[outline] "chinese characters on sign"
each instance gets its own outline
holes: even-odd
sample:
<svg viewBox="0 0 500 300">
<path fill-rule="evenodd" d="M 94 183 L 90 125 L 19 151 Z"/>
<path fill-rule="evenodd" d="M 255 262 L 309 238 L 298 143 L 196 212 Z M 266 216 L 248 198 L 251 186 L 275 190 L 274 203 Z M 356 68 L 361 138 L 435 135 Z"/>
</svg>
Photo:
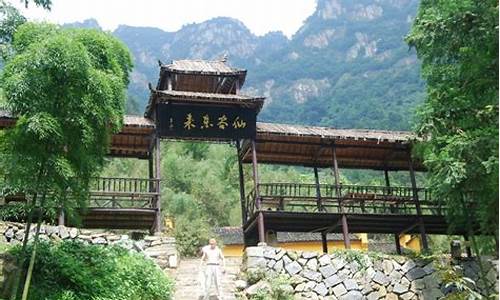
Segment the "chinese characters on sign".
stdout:
<svg viewBox="0 0 500 300">
<path fill-rule="evenodd" d="M 160 134 L 165 137 L 191 137 L 214 138 L 230 139 L 243 138 L 251 138 L 255 136 L 256 114 L 254 110 L 248 108 L 230 107 L 220 107 L 204 105 L 184 105 L 169 103 L 171 104 L 159 104 L 158 107 Z"/>
</svg>

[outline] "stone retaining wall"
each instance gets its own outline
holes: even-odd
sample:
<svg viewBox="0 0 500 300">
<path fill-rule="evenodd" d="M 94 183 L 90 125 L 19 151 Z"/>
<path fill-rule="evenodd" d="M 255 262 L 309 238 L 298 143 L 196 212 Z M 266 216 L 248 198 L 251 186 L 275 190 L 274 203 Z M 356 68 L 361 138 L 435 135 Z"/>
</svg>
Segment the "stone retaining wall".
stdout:
<svg viewBox="0 0 500 300">
<path fill-rule="evenodd" d="M 162 269 L 169 268 L 176 268 L 178 263 L 178 254 L 176 248 L 175 238 L 171 237 L 157 236 L 144 236 L 139 239 L 135 240 L 126 234 L 118 234 L 113 232 L 101 230 L 88 230 L 71 227 L 59 226 L 42 225 L 40 232 L 40 239 L 57 241 L 64 240 L 76 240 L 91 244 L 112 245 L 117 245 L 127 249 L 143 253 L 148 257 L 152 258 Z M 25 233 L 25 224 L 9 222 L 0 222 L 0 242 L 11 244 L 15 244 L 22 243 Z M 34 235 L 36 225 L 32 226 L 30 232 L 29 238 L 31 239 Z"/>
<path fill-rule="evenodd" d="M 417 259 L 400 256 L 377 255 L 367 252 L 345 251 L 339 251 L 332 254 L 322 254 L 310 252 L 298 252 L 269 247 L 248 247 L 245 252 L 243 266 L 243 271 L 249 272 L 258 269 L 280 273 L 289 276 L 296 299 L 426 299 L 438 299 L 451 291 L 451 287 L 445 287 L 439 274 L 436 270 L 436 261 Z M 483 259 L 482 264 L 487 274 L 485 280 L 478 280 L 479 266 L 477 260 L 460 261 L 464 275 L 477 282 L 477 291 L 483 294 L 490 294 L 487 290 L 498 293 L 498 260 Z M 254 285 L 245 290 L 253 292 L 257 291 Z M 443 257 L 441 263 L 450 263 L 449 259 Z"/>
</svg>

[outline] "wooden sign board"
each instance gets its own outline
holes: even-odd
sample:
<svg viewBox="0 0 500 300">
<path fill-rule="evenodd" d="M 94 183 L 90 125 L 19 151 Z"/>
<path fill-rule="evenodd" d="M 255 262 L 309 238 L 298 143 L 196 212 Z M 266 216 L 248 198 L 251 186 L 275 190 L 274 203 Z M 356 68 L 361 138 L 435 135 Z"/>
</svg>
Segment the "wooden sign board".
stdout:
<svg viewBox="0 0 500 300">
<path fill-rule="evenodd" d="M 249 108 L 192 104 L 163 103 L 159 103 L 157 108 L 158 116 L 158 129 L 160 137 L 181 138 L 199 138 L 233 140 L 238 139 L 251 138 L 255 138 L 256 132 L 256 111 Z"/>
</svg>

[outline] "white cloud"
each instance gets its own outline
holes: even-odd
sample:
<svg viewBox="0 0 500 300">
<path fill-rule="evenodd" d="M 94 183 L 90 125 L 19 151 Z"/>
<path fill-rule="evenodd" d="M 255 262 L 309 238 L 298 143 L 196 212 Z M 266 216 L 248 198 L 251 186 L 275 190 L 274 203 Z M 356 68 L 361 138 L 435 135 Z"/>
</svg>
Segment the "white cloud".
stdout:
<svg viewBox="0 0 500 300">
<path fill-rule="evenodd" d="M 52 11 L 46 11 L 36 7 L 31 3 L 29 8 L 25 9 L 19 0 L 9 0 L 13 4 L 19 8 L 24 15 L 33 20 L 44 20 L 61 24 L 95 18 L 104 29 L 113 30 L 120 24 L 155 27 L 168 31 L 175 31 L 179 29 L 185 24 L 201 22 L 219 16 L 227 16 L 240 20 L 255 34 L 262 35 L 270 31 L 281 30 L 288 36 L 293 35 L 300 27 L 306 18 L 314 12 L 316 4 L 316 0 L 53 0 Z"/>
</svg>

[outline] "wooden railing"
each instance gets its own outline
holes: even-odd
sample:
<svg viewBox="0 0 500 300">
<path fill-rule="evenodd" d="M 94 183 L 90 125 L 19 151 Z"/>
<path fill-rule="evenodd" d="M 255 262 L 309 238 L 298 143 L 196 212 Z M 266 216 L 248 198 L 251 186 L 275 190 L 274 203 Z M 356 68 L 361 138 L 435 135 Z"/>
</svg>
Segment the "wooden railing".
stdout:
<svg viewBox="0 0 500 300">
<path fill-rule="evenodd" d="M 156 208 L 156 200 L 159 194 L 159 179 L 129 178 L 103 178 L 101 177 L 93 179 L 90 189 L 91 191 L 88 206 L 90 208 Z"/>
<path fill-rule="evenodd" d="M 299 212 L 329 212 L 334 213 L 338 212 L 368 214 L 402 214 L 417 215 L 417 203 L 414 196 L 418 196 L 419 204 L 422 215 L 443 215 L 443 208 L 441 203 L 433 199 L 429 190 L 422 188 L 414 189 L 410 187 L 394 187 L 359 185 L 334 185 L 322 184 L 318 186 L 314 184 L 286 183 L 265 183 L 259 185 L 259 200 L 255 196 L 255 191 L 251 191 L 246 198 L 246 215 L 249 219 L 257 209 L 256 201 L 260 201 L 261 210 L 269 210 Z"/>
</svg>

